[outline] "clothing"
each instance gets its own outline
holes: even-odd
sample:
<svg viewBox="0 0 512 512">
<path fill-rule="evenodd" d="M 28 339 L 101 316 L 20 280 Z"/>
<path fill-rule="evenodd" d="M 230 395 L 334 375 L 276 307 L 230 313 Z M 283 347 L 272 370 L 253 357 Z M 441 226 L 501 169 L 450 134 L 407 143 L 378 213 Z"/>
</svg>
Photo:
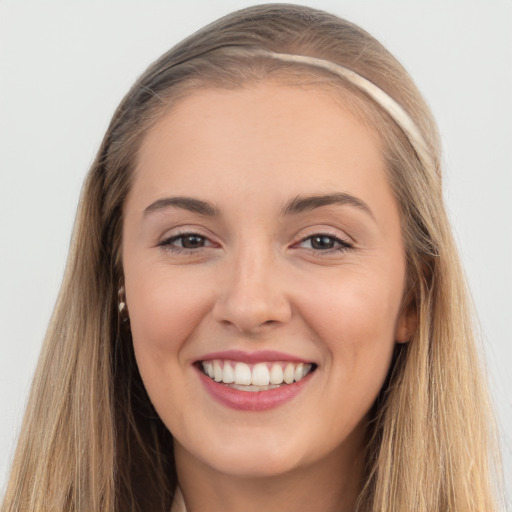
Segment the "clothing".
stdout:
<svg viewBox="0 0 512 512">
<path fill-rule="evenodd" d="M 184 500 L 183 495 L 179 487 L 177 487 L 175 492 L 172 506 L 170 512 L 187 512 L 186 509 Z"/>
</svg>

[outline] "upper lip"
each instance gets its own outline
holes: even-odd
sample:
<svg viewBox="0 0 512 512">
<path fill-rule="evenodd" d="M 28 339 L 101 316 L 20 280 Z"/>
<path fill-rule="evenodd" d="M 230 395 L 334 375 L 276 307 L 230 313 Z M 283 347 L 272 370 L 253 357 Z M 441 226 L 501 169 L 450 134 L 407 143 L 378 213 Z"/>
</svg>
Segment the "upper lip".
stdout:
<svg viewBox="0 0 512 512">
<path fill-rule="evenodd" d="M 311 361 L 289 354 L 281 352 L 265 350 L 252 352 L 247 352 L 240 350 L 228 350 L 226 351 L 219 351 L 206 354 L 197 359 L 197 361 L 220 360 L 230 360 L 250 364 L 254 364 L 262 362 L 278 362 L 276 361 L 303 363 L 310 363 Z"/>
</svg>

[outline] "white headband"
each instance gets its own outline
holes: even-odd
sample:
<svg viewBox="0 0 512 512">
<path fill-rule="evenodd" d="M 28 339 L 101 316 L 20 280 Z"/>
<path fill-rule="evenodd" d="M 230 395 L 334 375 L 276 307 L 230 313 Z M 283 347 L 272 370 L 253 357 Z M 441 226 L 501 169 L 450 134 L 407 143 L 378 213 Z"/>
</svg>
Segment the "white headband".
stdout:
<svg viewBox="0 0 512 512">
<path fill-rule="evenodd" d="M 306 64 L 314 67 L 321 68 L 341 77 L 354 85 L 369 96 L 388 113 L 408 138 L 421 164 L 428 169 L 436 169 L 427 145 L 417 126 L 402 106 L 389 95 L 372 82 L 352 70 L 338 64 L 319 58 L 307 56 L 272 52 L 267 50 L 248 47 L 239 47 L 231 46 L 222 48 L 222 52 L 235 55 L 247 55 L 252 56 L 259 55 L 293 63 Z"/>
</svg>

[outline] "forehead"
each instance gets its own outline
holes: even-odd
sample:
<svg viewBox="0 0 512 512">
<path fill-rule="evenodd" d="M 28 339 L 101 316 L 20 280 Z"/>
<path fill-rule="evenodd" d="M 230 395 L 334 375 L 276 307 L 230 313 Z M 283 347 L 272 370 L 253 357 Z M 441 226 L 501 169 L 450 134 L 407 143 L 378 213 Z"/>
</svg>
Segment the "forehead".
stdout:
<svg viewBox="0 0 512 512">
<path fill-rule="evenodd" d="M 176 186 L 193 184 L 198 191 L 202 184 L 214 181 L 233 185 L 241 179 L 249 179 L 254 186 L 286 186 L 291 192 L 295 183 L 316 183 L 318 188 L 329 187 L 343 176 L 347 186 L 353 181 L 371 174 L 371 179 L 386 180 L 380 137 L 359 112 L 354 112 L 350 96 L 346 101 L 340 96 L 320 87 L 300 87 L 270 83 L 259 84 L 234 90 L 214 89 L 202 89 L 193 92 L 173 106 L 149 131 L 142 142 L 136 166 L 134 187 L 150 188 L 162 180 L 173 181 Z"/>
</svg>

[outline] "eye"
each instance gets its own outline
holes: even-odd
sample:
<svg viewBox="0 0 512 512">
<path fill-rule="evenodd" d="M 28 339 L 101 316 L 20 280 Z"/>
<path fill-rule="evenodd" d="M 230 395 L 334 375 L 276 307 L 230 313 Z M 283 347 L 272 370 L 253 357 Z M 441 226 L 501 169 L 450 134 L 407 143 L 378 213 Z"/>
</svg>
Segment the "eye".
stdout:
<svg viewBox="0 0 512 512">
<path fill-rule="evenodd" d="M 158 244 L 160 246 L 167 250 L 178 252 L 183 251 L 192 251 L 196 249 L 200 249 L 204 247 L 208 247 L 213 245 L 208 238 L 196 233 L 180 233 L 164 240 Z"/>
<path fill-rule="evenodd" d="M 347 241 L 333 235 L 318 233 L 303 239 L 301 241 L 298 245 L 300 247 L 317 251 L 327 252 L 336 251 L 345 251 L 353 248 L 353 245 Z"/>
</svg>

